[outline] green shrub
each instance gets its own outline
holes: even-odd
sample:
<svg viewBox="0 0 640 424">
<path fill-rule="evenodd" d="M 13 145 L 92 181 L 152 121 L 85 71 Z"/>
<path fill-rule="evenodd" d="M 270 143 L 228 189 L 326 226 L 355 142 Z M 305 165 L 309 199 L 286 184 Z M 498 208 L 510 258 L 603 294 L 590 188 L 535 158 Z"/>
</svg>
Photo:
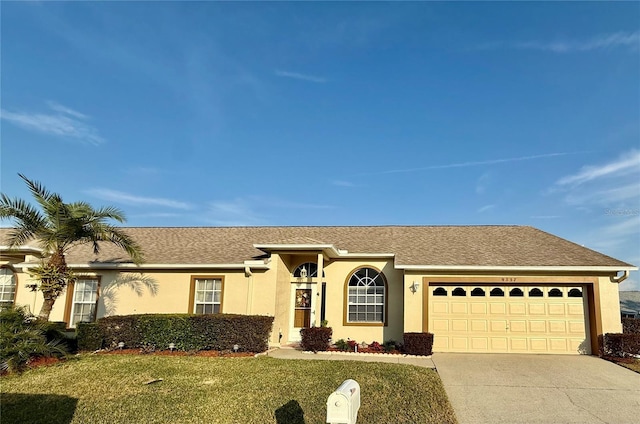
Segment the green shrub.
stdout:
<svg viewBox="0 0 640 424">
<path fill-rule="evenodd" d="M 415 332 L 413 333 L 404 333 L 403 337 L 404 351 L 405 353 L 413 355 L 432 355 L 432 350 L 434 334 L 430 333 L 421 333 Z"/>
<path fill-rule="evenodd" d="M 332 327 L 311 327 L 309 328 L 304 328 L 300 330 L 301 338 L 301 348 L 306 351 L 311 351 L 315 352 L 320 351 L 325 351 L 328 349 L 332 335 Z"/>
<path fill-rule="evenodd" d="M 623 333 L 628 334 L 640 334 L 640 318 L 623 318 L 622 321 L 623 329 Z"/>
<path fill-rule="evenodd" d="M 100 345 L 107 348 L 116 348 L 121 341 L 126 348 L 138 348 L 148 351 L 168 349 L 169 343 L 174 343 L 176 349 L 186 351 L 211 350 L 233 350 L 234 345 L 238 345 L 240 351 L 255 352 L 266 351 L 274 317 L 224 314 L 193 315 L 189 314 L 151 314 L 143 315 L 113 316 L 99 319 L 95 324 L 98 328 L 99 336 L 91 334 L 78 334 L 80 350 L 94 350 L 100 336 Z"/>
<path fill-rule="evenodd" d="M 349 346 L 348 342 L 343 339 L 338 339 L 334 344 L 337 349 L 341 351 L 347 351 L 349 350 Z"/>
<path fill-rule="evenodd" d="M 640 355 L 640 334 L 608 333 L 604 335 L 603 348 L 603 352 L 605 356 L 622 357 L 636 355 Z"/>
<path fill-rule="evenodd" d="M 26 308 L 11 306 L 1 309 L 0 314 L 0 369 L 4 372 L 19 372 L 25 369 L 31 360 L 40 357 L 66 357 L 66 348 L 60 339 L 53 338 L 55 334 L 54 328 L 47 321 L 42 321 L 27 313 Z M 47 340 L 48 332 L 53 339 Z"/>
<path fill-rule="evenodd" d="M 389 340 L 385 342 L 384 341 L 383 347 L 385 352 L 389 352 L 397 350 L 399 350 L 398 348 L 398 344 L 393 340 Z"/>
<path fill-rule="evenodd" d="M 76 325 L 77 337 L 77 348 L 81 351 L 95 351 L 103 348 L 103 331 L 97 323 L 79 323 Z"/>
</svg>

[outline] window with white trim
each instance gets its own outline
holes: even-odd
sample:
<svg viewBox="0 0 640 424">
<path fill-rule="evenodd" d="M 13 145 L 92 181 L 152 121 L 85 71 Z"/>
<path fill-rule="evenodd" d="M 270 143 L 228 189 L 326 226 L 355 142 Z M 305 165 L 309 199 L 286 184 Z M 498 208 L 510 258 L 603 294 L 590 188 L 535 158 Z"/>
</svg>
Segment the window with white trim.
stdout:
<svg viewBox="0 0 640 424">
<path fill-rule="evenodd" d="M 96 310 L 98 293 L 99 281 L 98 279 L 78 279 L 73 285 L 73 300 L 71 312 L 71 321 L 69 327 L 73 328 L 79 322 L 93 322 L 96 318 Z"/>
<path fill-rule="evenodd" d="M 197 278 L 195 281 L 195 286 L 194 313 L 199 314 L 204 314 L 221 313 L 222 286 L 222 280 L 218 278 Z"/>
<path fill-rule="evenodd" d="M 0 270 L 0 309 L 13 305 L 15 300 L 16 284 L 16 280 L 14 272 L 10 268 L 6 267 L 2 267 Z"/>
<path fill-rule="evenodd" d="M 385 280 L 383 274 L 372 268 L 363 267 L 356 270 L 349 279 L 348 284 L 348 301 L 347 322 L 354 323 L 384 323 L 385 293 Z"/>
</svg>

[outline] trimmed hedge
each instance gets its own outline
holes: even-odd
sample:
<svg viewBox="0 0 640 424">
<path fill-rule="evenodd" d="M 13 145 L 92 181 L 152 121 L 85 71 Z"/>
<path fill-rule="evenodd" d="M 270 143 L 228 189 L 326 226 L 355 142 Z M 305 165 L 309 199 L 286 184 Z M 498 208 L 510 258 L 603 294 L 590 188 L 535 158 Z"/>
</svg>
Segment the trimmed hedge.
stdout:
<svg viewBox="0 0 640 424">
<path fill-rule="evenodd" d="M 640 334 L 640 318 L 622 318 L 623 332 L 623 333 L 628 334 Z"/>
<path fill-rule="evenodd" d="M 121 341 L 128 348 L 139 348 L 147 350 L 167 350 L 170 343 L 174 343 L 176 349 L 186 351 L 211 350 L 232 350 L 234 345 L 238 344 L 241 351 L 256 352 L 266 351 L 268 347 L 268 339 L 272 329 L 273 317 L 224 314 L 198 315 L 183 314 L 155 314 L 151 315 L 133 315 L 105 317 L 92 324 L 78 324 L 78 345 L 80 350 L 95 350 L 101 348 L 116 348 Z"/>
<path fill-rule="evenodd" d="M 102 333 L 102 329 L 95 323 L 81 323 L 76 324 L 77 338 L 77 347 L 79 351 L 93 351 L 101 349 L 103 346 L 104 337 Z"/>
<path fill-rule="evenodd" d="M 605 356 L 621 357 L 635 355 L 640 355 L 640 334 L 608 333 L 604 335 L 603 346 L 603 352 Z"/>
<path fill-rule="evenodd" d="M 328 350 L 332 334 L 332 328 L 328 327 L 312 327 L 308 328 L 304 328 L 300 330 L 301 338 L 301 348 L 306 351 L 311 351 L 315 352 Z"/>
<path fill-rule="evenodd" d="M 404 333 L 403 337 L 404 351 L 406 354 L 415 355 L 423 355 L 427 356 L 432 355 L 432 351 L 434 336 L 432 333 L 423 333 L 413 332 L 411 333 Z"/>
</svg>

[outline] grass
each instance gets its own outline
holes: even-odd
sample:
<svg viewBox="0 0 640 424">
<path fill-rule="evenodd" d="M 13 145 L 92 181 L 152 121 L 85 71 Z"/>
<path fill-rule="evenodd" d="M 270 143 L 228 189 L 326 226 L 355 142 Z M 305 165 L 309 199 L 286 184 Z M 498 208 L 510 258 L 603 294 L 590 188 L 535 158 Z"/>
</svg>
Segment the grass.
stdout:
<svg viewBox="0 0 640 424">
<path fill-rule="evenodd" d="M 327 397 L 345 379 L 354 378 L 362 388 L 358 423 L 456 423 L 455 416 L 438 375 L 433 370 L 405 365 L 343 361 L 283 360 L 265 357 L 244 358 L 175 357 L 143 355 L 85 355 L 80 359 L 27 371 L 23 374 L 3 377 L 1 383 L 1 422 L 58 423 L 112 423 L 116 422 L 175 423 L 308 423 L 325 423 Z M 151 384 L 144 383 L 159 377 L 164 381 Z"/>
</svg>

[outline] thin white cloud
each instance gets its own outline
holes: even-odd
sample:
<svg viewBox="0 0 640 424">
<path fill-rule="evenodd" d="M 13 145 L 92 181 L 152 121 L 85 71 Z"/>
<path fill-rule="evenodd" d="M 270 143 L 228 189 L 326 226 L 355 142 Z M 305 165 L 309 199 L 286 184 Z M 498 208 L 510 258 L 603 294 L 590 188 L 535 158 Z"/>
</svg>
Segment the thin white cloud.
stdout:
<svg viewBox="0 0 640 424">
<path fill-rule="evenodd" d="M 187 203 L 164 198 L 145 197 L 119 191 L 108 189 L 97 188 L 88 190 L 87 189 L 86 193 L 100 199 L 112 202 L 137 206 L 158 206 L 186 210 L 191 209 L 191 205 Z"/>
<path fill-rule="evenodd" d="M 325 78 L 311 75 L 294 72 L 284 71 L 280 70 L 276 70 L 275 75 L 282 77 L 296 79 L 310 82 L 319 83 L 324 83 L 328 81 Z"/>
<path fill-rule="evenodd" d="M 52 101 L 48 101 L 47 104 L 52 110 L 59 112 L 63 114 L 69 115 L 79 119 L 84 120 L 88 119 L 88 116 L 79 112 L 75 110 L 62 105 L 56 102 Z"/>
<path fill-rule="evenodd" d="M 569 204 L 573 205 L 596 204 L 610 206 L 628 202 L 632 204 L 640 198 L 640 181 L 635 181 L 624 185 L 591 191 L 572 191 L 567 194 L 565 199 Z"/>
<path fill-rule="evenodd" d="M 483 173 L 479 178 L 476 183 L 476 193 L 479 194 L 484 194 L 486 191 L 489 181 L 490 177 L 489 173 Z"/>
<path fill-rule="evenodd" d="M 482 207 L 477 210 L 477 213 L 482 213 L 492 209 L 496 207 L 495 206 L 494 204 L 489 204 L 491 205 L 486 205 Z"/>
<path fill-rule="evenodd" d="M 584 166 L 578 173 L 564 177 L 557 181 L 557 184 L 561 186 L 568 185 L 579 185 L 589 181 L 605 177 L 621 176 L 630 173 L 640 172 L 640 151 L 633 149 L 616 160 L 599 166 Z"/>
<path fill-rule="evenodd" d="M 562 217 L 559 215 L 534 215 L 529 217 L 532 219 L 556 219 Z"/>
<path fill-rule="evenodd" d="M 552 153 L 537 155 L 488 160 L 480 161 L 473 161 L 457 163 L 437 165 L 422 167 L 399 169 L 368 173 L 354 174 L 358 176 L 379 175 L 399 173 L 408 173 L 431 170 L 468 167 L 489 165 L 533 160 L 545 158 L 556 157 L 576 154 L 584 152 L 560 152 L 556 153 Z"/>
<path fill-rule="evenodd" d="M 48 105 L 52 112 L 42 113 L 20 112 L 12 111 L 5 109 L 0 109 L 0 118 L 24 129 L 54 136 L 76 139 L 89 144 L 98 145 L 104 143 L 105 140 L 99 135 L 97 129 L 87 124 L 88 116 L 54 102 L 48 102 Z"/>
<path fill-rule="evenodd" d="M 630 32 L 621 31 L 613 33 L 603 34 L 584 40 L 568 40 L 542 41 L 510 42 L 497 42 L 484 44 L 480 48 L 492 50 L 503 48 L 508 48 L 520 50 L 531 50 L 546 51 L 560 54 L 562 53 L 583 52 L 616 48 L 627 48 L 637 50 L 640 46 L 640 31 Z"/>
</svg>

